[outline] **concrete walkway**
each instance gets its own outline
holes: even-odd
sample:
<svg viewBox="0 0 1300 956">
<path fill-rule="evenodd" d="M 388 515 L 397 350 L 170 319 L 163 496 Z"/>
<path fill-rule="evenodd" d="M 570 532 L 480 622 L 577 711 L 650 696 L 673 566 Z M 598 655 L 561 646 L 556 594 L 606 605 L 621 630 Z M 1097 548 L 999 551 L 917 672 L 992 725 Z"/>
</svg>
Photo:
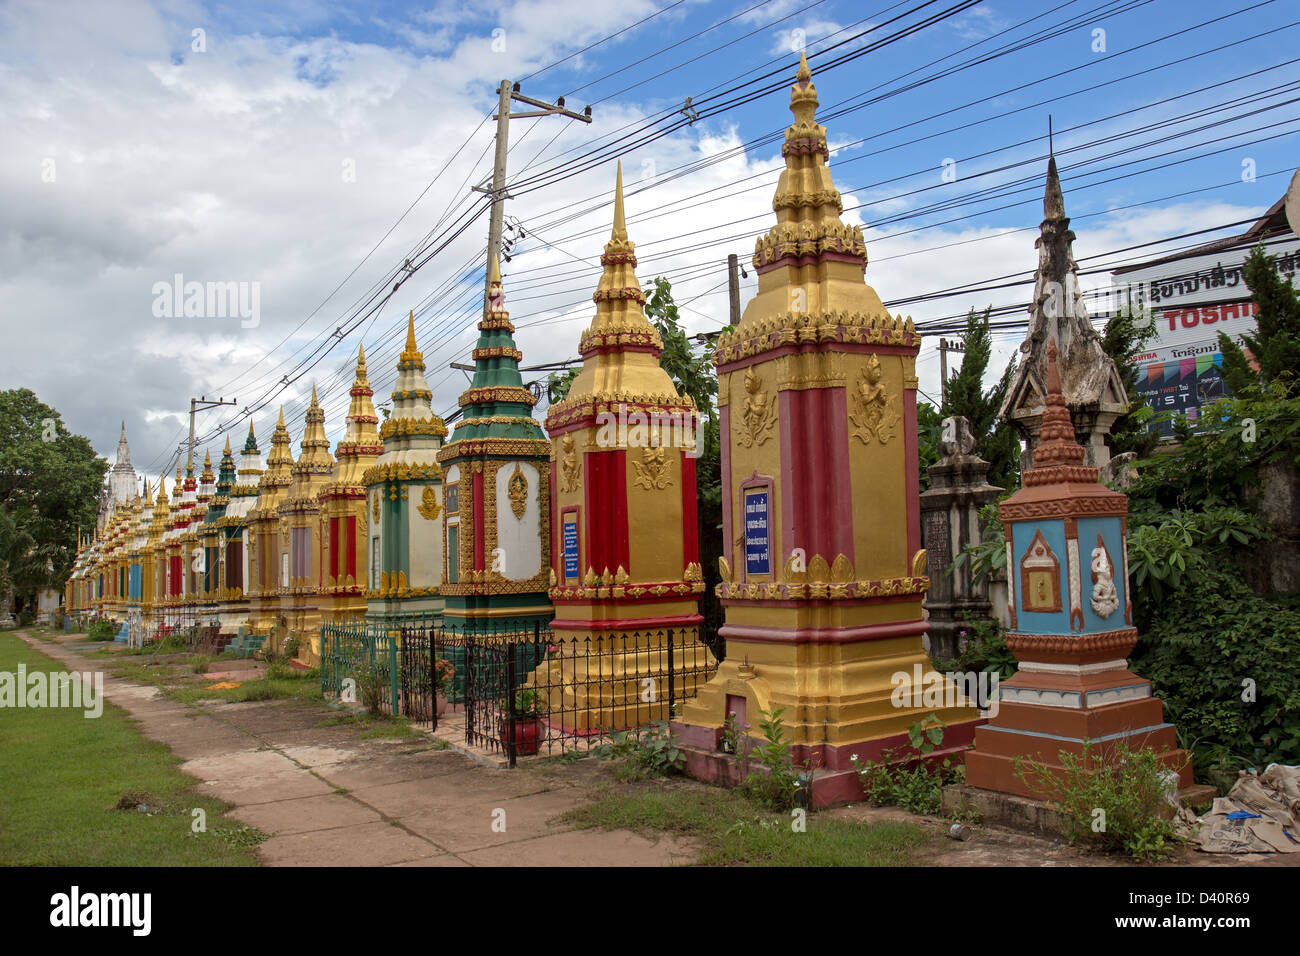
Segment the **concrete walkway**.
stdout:
<svg viewBox="0 0 1300 956">
<path fill-rule="evenodd" d="M 494 770 L 451 750 L 432 750 L 429 737 L 363 739 L 355 725 L 320 726 L 331 714 L 319 704 L 297 701 L 185 704 L 162 696 L 158 689 L 105 675 L 105 695 L 137 720 L 142 736 L 166 744 L 183 762 L 180 769 L 201 781 L 195 789 L 235 805 L 227 816 L 273 834 L 256 852 L 267 865 L 346 866 L 660 866 L 690 862 L 696 851 L 691 844 L 669 838 L 653 841 L 627 831 L 578 830 L 547 822 L 588 799 L 586 790 L 558 773 Z M 17 632 L 27 643 L 73 670 L 101 670 L 101 661 L 80 655 L 67 644 L 81 635 L 49 643 Z"/>
</svg>

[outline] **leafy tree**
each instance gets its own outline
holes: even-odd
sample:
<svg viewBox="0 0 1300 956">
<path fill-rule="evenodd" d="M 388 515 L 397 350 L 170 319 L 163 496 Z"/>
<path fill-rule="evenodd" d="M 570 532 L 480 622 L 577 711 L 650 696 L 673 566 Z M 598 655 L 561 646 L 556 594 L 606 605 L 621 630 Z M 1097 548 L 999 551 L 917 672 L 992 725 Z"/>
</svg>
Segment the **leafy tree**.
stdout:
<svg viewBox="0 0 1300 956">
<path fill-rule="evenodd" d="M 1154 451 L 1159 441 L 1159 433 L 1151 427 L 1154 411 L 1138 395 L 1137 386 L 1141 369 L 1133 360 L 1146 349 L 1147 345 L 1157 334 L 1149 314 L 1134 308 L 1120 310 L 1108 320 L 1102 338 L 1102 348 L 1115 363 L 1126 389 L 1130 410 L 1112 425 L 1108 438 L 1108 444 L 1113 456 L 1132 451 L 1140 457 L 1146 457 Z"/>
<path fill-rule="evenodd" d="M 1235 394 L 1240 394 L 1247 388 L 1293 378 L 1300 367 L 1300 297 L 1290 282 L 1282 279 L 1275 269 L 1276 256 L 1267 255 L 1262 244 L 1252 250 L 1245 264 L 1245 279 L 1259 308 L 1257 333 L 1242 333 L 1241 338 L 1259 366 L 1259 373 L 1252 370 L 1242 348 L 1225 333 L 1218 334 L 1222 356 L 1225 382 Z"/>
<path fill-rule="evenodd" d="M 987 481 L 1007 489 L 1013 487 L 1018 480 L 1020 448 L 1016 431 L 1009 425 L 998 422 L 998 413 L 1009 389 L 1015 369 L 1014 358 L 1008 365 L 995 385 L 986 391 L 982 383 L 991 358 L 992 340 L 990 326 L 991 306 L 981 314 L 972 308 L 968 315 L 962 362 L 948 379 L 939 417 L 962 416 L 968 419 L 976 444 L 975 453 L 990 463 Z"/>
<path fill-rule="evenodd" d="M 722 498 L 720 452 L 720 424 L 714 408 L 718 385 L 713 362 L 713 344 L 711 340 L 698 355 L 680 323 L 669 280 L 656 276 L 652 290 L 647 288 L 646 314 L 659 333 L 665 347 L 659 362 L 681 393 L 694 399 L 701 420 L 696 438 L 699 445 L 699 456 L 696 462 L 698 521 L 700 533 L 700 561 L 706 585 L 703 606 L 706 632 L 715 632 L 722 622 L 722 609 L 714 588 L 720 580 L 716 559 L 722 555 Z"/>
<path fill-rule="evenodd" d="M 62 585 L 73 563 L 78 531 L 92 528 L 96 518 L 99 493 L 108 464 L 96 454 L 87 438 L 69 433 L 56 410 L 41 402 L 30 389 L 13 389 L 0 392 L 0 578 L 11 591 L 28 600 L 39 587 Z"/>
<path fill-rule="evenodd" d="M 697 356 L 692 348 L 690 340 L 679 324 L 678 310 L 673 300 L 670 281 L 662 277 L 655 277 L 653 290 L 647 290 L 646 314 L 659 333 L 664 343 L 664 351 L 660 359 L 661 366 L 670 376 L 680 391 L 694 400 L 702 419 L 712 417 L 718 386 L 709 348 Z"/>
<path fill-rule="evenodd" d="M 548 402 L 553 405 L 566 399 L 573 382 L 581 370 L 581 365 L 575 365 L 558 372 L 553 371 L 549 374 L 547 382 Z"/>
<path fill-rule="evenodd" d="M 942 434 L 942 416 L 938 409 L 926 401 L 918 401 L 917 407 L 918 427 L 918 446 L 920 490 L 923 492 L 929 489 L 930 479 L 927 468 L 938 461 L 940 454 L 940 445 Z"/>
</svg>

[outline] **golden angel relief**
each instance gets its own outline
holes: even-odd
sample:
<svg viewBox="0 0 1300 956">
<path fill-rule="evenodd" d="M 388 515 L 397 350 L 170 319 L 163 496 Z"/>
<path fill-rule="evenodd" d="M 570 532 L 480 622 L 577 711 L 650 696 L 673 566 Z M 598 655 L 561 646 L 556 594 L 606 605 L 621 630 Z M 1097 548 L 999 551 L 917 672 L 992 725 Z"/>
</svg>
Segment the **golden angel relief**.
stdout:
<svg viewBox="0 0 1300 956">
<path fill-rule="evenodd" d="M 433 520 L 437 518 L 441 511 L 437 492 L 432 486 L 426 485 L 423 490 L 421 503 L 418 507 L 418 511 L 422 517 L 428 520 Z"/>
<path fill-rule="evenodd" d="M 528 483 L 527 479 L 522 472 L 517 462 L 514 471 L 509 480 L 507 490 L 511 504 L 511 508 L 516 518 L 520 520 L 524 517 L 527 505 Z"/>
<path fill-rule="evenodd" d="M 775 404 L 763 389 L 761 377 L 751 367 L 745 371 L 744 384 L 748 396 L 743 404 L 741 443 L 746 447 L 760 445 L 770 437 L 776 421 L 777 415 Z"/>
<path fill-rule="evenodd" d="M 561 465 L 561 489 L 565 492 L 573 492 L 581 489 L 581 463 L 577 454 L 574 438 L 570 435 L 565 435 L 562 440 L 563 455 Z"/>
<path fill-rule="evenodd" d="M 648 490 L 661 490 L 671 485 L 670 463 L 662 446 L 643 448 L 640 462 L 632 461 L 636 475 L 633 482 Z"/>
<path fill-rule="evenodd" d="M 890 401 L 887 388 L 881 381 L 882 373 L 878 357 L 873 354 L 867 368 L 863 371 L 855 389 L 851 393 L 853 409 L 849 416 L 851 423 L 855 426 L 852 434 L 865 444 L 869 444 L 873 439 L 884 445 L 895 437 L 900 421 L 899 413 Z"/>
</svg>

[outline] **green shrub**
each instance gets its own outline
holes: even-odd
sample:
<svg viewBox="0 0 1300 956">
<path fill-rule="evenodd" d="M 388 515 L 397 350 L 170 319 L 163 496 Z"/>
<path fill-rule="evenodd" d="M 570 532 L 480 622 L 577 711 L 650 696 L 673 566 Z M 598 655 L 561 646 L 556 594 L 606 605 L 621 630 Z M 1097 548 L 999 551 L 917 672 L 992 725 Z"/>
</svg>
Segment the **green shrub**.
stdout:
<svg viewBox="0 0 1300 956">
<path fill-rule="evenodd" d="M 755 800 L 773 811 L 784 812 L 794 808 L 796 801 L 798 777 L 791 755 L 789 743 L 785 739 L 782 717 L 785 708 L 777 708 L 770 712 L 760 709 L 759 724 L 764 736 L 764 742 L 754 747 L 752 753 L 766 773 L 757 772 L 751 773 L 745 783 L 746 792 Z"/>
<path fill-rule="evenodd" d="M 978 618 L 968 614 L 965 625 L 959 633 L 958 657 L 947 661 L 934 660 L 936 670 L 946 673 L 977 673 L 986 671 L 998 674 L 1001 681 L 1013 676 L 1018 665 L 1015 657 L 1007 647 L 1004 631 L 999 622 Z"/>
<path fill-rule="evenodd" d="M 351 675 L 356 682 L 356 690 L 359 702 L 372 714 L 379 714 L 383 705 L 385 692 L 389 685 L 389 676 L 386 669 L 377 662 L 372 663 L 364 652 L 353 663 Z"/>
<path fill-rule="evenodd" d="M 111 620 L 107 618 L 96 618 L 91 622 L 88 632 L 88 639 L 94 641 L 104 641 L 113 640 L 118 631 Z"/>
<path fill-rule="evenodd" d="M 667 721 L 656 721 L 651 724 L 649 729 L 616 732 L 609 734 L 609 741 L 593 748 L 592 753 L 600 760 L 617 759 L 623 761 L 618 773 L 620 779 L 630 781 L 671 775 L 682 771 L 685 766 L 685 757 L 677 747 L 676 738 L 670 734 Z"/>
<path fill-rule="evenodd" d="M 1196 772 L 1203 777 L 1232 777 L 1241 767 L 1300 763 L 1300 670 L 1295 661 L 1296 648 L 1300 646 L 1300 613 L 1255 595 L 1233 569 L 1225 567 L 1202 569 L 1195 587 L 1185 587 L 1170 595 L 1153 625 L 1141 635 L 1130 662 L 1134 671 L 1152 682 L 1154 692 L 1163 700 L 1166 717 L 1177 726 L 1194 755 Z"/>
<path fill-rule="evenodd" d="M 936 765 L 929 764 L 922 759 L 909 769 L 903 764 L 907 757 L 891 749 L 883 752 L 880 762 L 861 761 L 853 754 L 850 760 L 859 776 L 867 802 L 881 806 L 898 806 L 915 813 L 933 815 L 940 810 L 943 785 L 963 780 L 964 768 L 959 762 L 947 757 Z M 908 728 L 909 744 L 914 756 L 926 757 L 942 744 L 945 726 L 934 713 Z"/>
<path fill-rule="evenodd" d="M 1138 860 L 1157 859 L 1167 856 L 1181 842 L 1172 821 L 1159 815 L 1165 801 L 1165 783 L 1160 774 L 1167 771 L 1154 750 L 1144 749 L 1133 753 L 1122 740 L 1104 759 L 1085 743 L 1083 756 L 1061 751 L 1059 758 L 1064 769 L 1064 779 L 1059 779 L 1044 763 L 1019 757 L 1016 762 L 1016 775 L 1035 791 L 1054 795 L 1050 802 L 1062 815 L 1064 834 L 1072 844 L 1086 845 L 1107 852 L 1122 852 Z"/>
</svg>

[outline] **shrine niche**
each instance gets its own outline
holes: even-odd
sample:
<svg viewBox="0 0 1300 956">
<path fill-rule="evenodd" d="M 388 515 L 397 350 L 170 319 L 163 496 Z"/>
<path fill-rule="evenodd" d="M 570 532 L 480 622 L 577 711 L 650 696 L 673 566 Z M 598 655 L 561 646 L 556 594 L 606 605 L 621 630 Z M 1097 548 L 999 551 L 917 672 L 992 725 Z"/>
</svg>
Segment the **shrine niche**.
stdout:
<svg viewBox="0 0 1300 956">
<path fill-rule="evenodd" d="M 1037 530 L 1020 564 L 1020 585 L 1024 603 L 1024 610 L 1030 612 L 1055 613 L 1062 610 L 1059 561 L 1042 535 L 1041 530 Z"/>
</svg>

